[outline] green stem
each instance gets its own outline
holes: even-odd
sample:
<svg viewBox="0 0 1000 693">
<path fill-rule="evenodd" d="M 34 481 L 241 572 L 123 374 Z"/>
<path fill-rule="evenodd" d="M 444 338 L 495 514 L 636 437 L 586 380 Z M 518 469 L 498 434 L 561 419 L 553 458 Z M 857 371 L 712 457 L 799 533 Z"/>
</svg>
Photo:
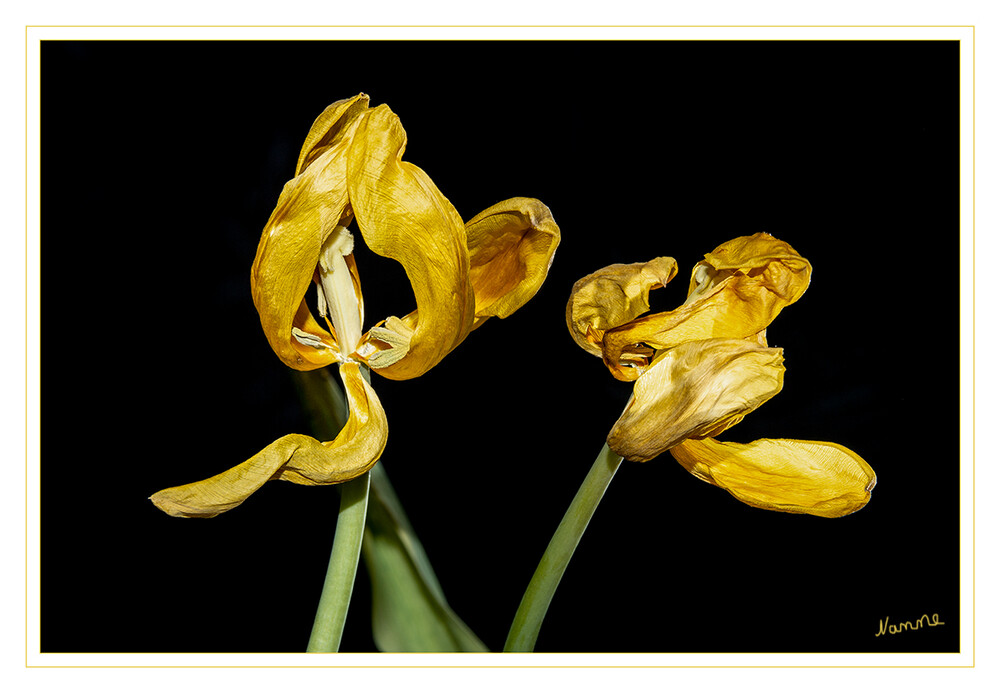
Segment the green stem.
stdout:
<svg viewBox="0 0 1000 693">
<path fill-rule="evenodd" d="M 339 647 L 355 581 L 366 519 L 369 491 L 369 472 L 341 485 L 341 503 L 328 568 L 306 652 L 337 652 Z"/>
<path fill-rule="evenodd" d="M 370 471 L 340 485 L 341 501 L 329 563 L 306 652 L 338 652 L 355 582 L 364 535 L 370 488 Z M 336 385 L 327 373 L 319 378 L 303 378 L 296 381 L 304 391 L 312 394 L 315 409 L 309 413 L 315 421 L 319 420 L 324 433 L 338 432 L 346 420 L 347 413 Z M 370 382 L 368 369 L 363 367 L 360 372 Z"/>
<path fill-rule="evenodd" d="M 529 652 L 533 650 L 543 621 L 553 596 L 578 544 L 606 490 L 622 461 L 622 457 L 615 453 L 605 444 L 556 530 L 526 590 L 514 619 L 504 648 L 504 652 Z"/>
</svg>

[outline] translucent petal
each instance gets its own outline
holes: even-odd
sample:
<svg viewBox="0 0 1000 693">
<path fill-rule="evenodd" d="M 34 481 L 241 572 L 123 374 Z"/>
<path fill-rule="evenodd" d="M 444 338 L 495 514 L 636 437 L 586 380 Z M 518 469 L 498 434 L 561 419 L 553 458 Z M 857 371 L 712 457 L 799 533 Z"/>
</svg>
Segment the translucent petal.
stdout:
<svg viewBox="0 0 1000 693">
<path fill-rule="evenodd" d="M 282 479 L 305 485 L 327 485 L 341 483 L 357 477 L 370 469 L 378 460 L 384 448 L 388 430 L 384 411 L 371 387 L 361 375 L 357 362 L 340 365 L 340 375 L 345 385 L 349 408 L 348 422 L 333 441 L 322 443 L 306 435 L 292 434 L 283 436 L 246 461 L 222 473 L 205 480 L 162 490 L 151 496 L 152 502 L 163 511 L 176 517 L 212 517 L 238 506 L 269 480 Z"/>
<path fill-rule="evenodd" d="M 606 331 L 628 323 L 649 310 L 649 292 L 666 285 L 677 273 L 677 262 L 671 257 L 660 257 L 648 262 L 628 264 L 612 264 L 582 278 L 574 284 L 566 310 L 566 321 L 571 335 L 576 343 L 588 352 L 598 356 L 602 355 L 601 343 Z"/>
<path fill-rule="evenodd" d="M 367 111 L 358 118 L 358 128 L 348 155 L 348 186 L 355 219 L 367 245 L 373 252 L 401 263 L 413 288 L 417 310 L 401 319 L 414 328 L 408 351 L 398 360 L 378 369 L 379 374 L 392 379 L 406 379 L 419 376 L 435 365 L 467 336 L 472 328 L 475 312 L 475 298 L 469 278 L 469 260 L 464 223 L 454 208 L 421 169 L 401 160 L 406 145 L 406 135 L 396 115 L 384 104 Z"/>
<path fill-rule="evenodd" d="M 781 349 L 763 347 L 751 340 L 706 340 L 686 343 L 657 355 L 649 369 L 636 381 L 632 397 L 608 436 L 608 445 L 617 453 L 630 460 L 648 461 L 687 438 L 714 435 L 729 427 L 779 392 L 783 384 L 784 369 Z"/>
<path fill-rule="evenodd" d="M 725 489 L 744 503 L 763 509 L 795 513 L 805 513 L 825 517 L 839 517 L 857 511 L 866 504 L 876 483 L 876 475 L 870 466 L 853 451 L 834 443 L 783 439 L 762 439 L 746 445 L 706 439 L 685 441 L 670 450 L 680 464 L 697 477 Z"/>
<path fill-rule="evenodd" d="M 470 258 L 470 279 L 475 294 L 477 326 L 489 316 L 504 318 L 512 314 L 534 296 L 546 278 L 560 240 L 560 231 L 547 207 L 536 199 L 518 197 L 501 202 L 479 213 L 465 224 Z"/>
</svg>

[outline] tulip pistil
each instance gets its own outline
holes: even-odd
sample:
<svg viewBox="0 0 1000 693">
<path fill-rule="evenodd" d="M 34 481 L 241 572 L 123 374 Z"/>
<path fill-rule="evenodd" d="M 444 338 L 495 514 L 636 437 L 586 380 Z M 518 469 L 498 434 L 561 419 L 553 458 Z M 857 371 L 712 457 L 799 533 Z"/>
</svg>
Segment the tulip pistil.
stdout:
<svg viewBox="0 0 1000 693">
<path fill-rule="evenodd" d="M 342 226 L 337 226 L 324 243 L 320 254 L 318 272 L 320 280 L 318 287 L 318 308 L 320 315 L 328 319 L 343 356 L 347 357 L 356 351 L 360 344 L 362 335 L 360 306 L 350 271 L 344 258 L 353 252 L 353 236 L 350 230 Z"/>
</svg>

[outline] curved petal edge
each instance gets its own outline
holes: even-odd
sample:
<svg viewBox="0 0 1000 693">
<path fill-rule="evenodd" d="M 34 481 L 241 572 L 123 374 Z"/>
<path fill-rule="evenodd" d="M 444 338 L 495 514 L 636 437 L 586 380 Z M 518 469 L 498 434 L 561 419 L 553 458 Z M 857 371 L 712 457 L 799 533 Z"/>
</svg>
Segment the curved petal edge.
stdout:
<svg viewBox="0 0 1000 693">
<path fill-rule="evenodd" d="M 782 439 L 761 439 L 748 444 L 741 444 L 705 439 L 685 441 L 669 450 L 675 459 L 690 472 L 702 480 L 725 489 L 742 502 L 757 508 L 794 513 L 802 513 L 825 517 L 840 517 L 857 511 L 867 504 L 877 480 L 875 473 L 865 460 L 849 449 L 836 443 Z"/>
<path fill-rule="evenodd" d="M 169 515 L 179 517 L 213 517 L 238 506 L 270 480 L 281 479 L 304 485 L 329 485 L 348 481 L 366 472 L 378 461 L 386 442 L 388 428 L 384 411 L 371 387 L 362 377 L 357 362 L 340 365 L 340 373 L 345 385 L 350 412 L 348 422 L 333 441 L 324 443 L 305 435 L 291 434 L 281 437 L 246 461 L 224 472 L 204 480 L 159 491 L 149 498 L 157 507 Z"/>
</svg>

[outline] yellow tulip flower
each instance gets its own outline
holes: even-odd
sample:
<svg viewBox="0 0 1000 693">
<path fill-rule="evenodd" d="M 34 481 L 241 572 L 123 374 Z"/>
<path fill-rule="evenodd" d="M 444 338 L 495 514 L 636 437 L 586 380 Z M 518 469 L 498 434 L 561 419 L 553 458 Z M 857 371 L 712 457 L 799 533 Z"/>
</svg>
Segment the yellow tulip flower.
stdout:
<svg viewBox="0 0 1000 693">
<path fill-rule="evenodd" d="M 265 335 L 276 354 L 289 367 L 305 371 L 336 364 L 349 399 L 349 422 L 335 440 L 322 443 L 306 436 L 289 434 L 243 463 L 207 480 L 159 491 L 150 500 L 170 515 L 210 517 L 235 507 L 270 478 L 310 485 L 341 483 L 365 473 L 379 459 L 387 438 L 386 416 L 372 388 L 362 375 L 361 363 L 389 379 L 415 378 L 433 367 L 490 316 L 506 317 L 526 303 L 544 282 L 561 234 L 547 207 L 533 198 L 514 198 L 495 204 L 465 223 L 423 170 L 402 160 L 407 138 L 397 116 L 385 105 L 369 108 L 369 96 L 362 94 L 329 105 L 315 121 L 301 149 L 294 178 L 287 182 L 263 231 L 251 272 L 251 291 Z M 362 332 L 364 313 L 360 279 L 353 255 L 352 220 L 371 251 L 401 263 L 412 286 L 417 308 L 403 317 L 391 316 Z M 320 324 L 307 303 L 306 294 L 315 283 Z"/>
<path fill-rule="evenodd" d="M 677 274 L 677 262 L 665 256 L 645 263 L 611 265 L 582 279 L 573 286 L 565 315 L 573 340 L 589 352 L 601 357 L 616 379 L 636 382 L 629 403 L 607 437 L 609 447 L 627 460 L 647 461 L 668 450 L 691 474 L 725 489 L 744 503 L 760 508 L 833 517 L 849 514 L 866 505 L 877 478 L 869 465 L 856 453 L 834 443 L 794 440 L 759 440 L 745 446 L 713 439 L 782 390 L 784 371 L 782 349 L 767 347 L 766 328 L 784 307 L 796 302 L 808 287 L 812 266 L 789 245 L 768 234 L 760 233 L 725 242 L 694 267 L 685 304 L 672 311 L 649 315 L 649 292 L 668 283 Z"/>
</svg>

